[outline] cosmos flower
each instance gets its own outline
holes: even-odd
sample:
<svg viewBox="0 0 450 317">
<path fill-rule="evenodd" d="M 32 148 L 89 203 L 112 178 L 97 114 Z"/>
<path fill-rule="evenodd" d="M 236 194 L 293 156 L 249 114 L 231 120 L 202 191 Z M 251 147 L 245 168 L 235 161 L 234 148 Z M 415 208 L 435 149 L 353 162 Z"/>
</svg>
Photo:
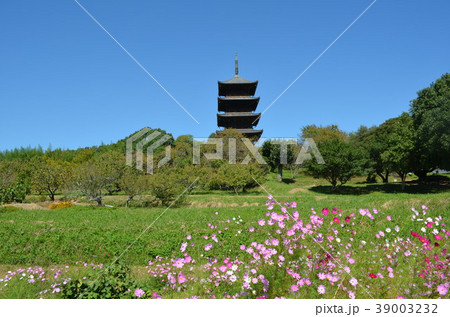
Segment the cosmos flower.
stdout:
<svg viewBox="0 0 450 317">
<path fill-rule="evenodd" d="M 185 274 L 184 276 L 182 273 L 179 273 L 178 276 L 178 283 L 181 284 L 185 282 L 186 280 Z"/>
<path fill-rule="evenodd" d="M 136 297 L 140 298 L 141 297 L 146 293 L 141 289 L 139 288 L 137 289 L 136 289 L 134 293 Z"/>
<path fill-rule="evenodd" d="M 437 286 L 437 292 L 441 295 L 446 295 L 448 291 L 448 287 L 444 284 L 441 284 Z"/>
<path fill-rule="evenodd" d="M 326 289 L 324 285 L 319 285 L 318 289 L 317 289 L 319 294 L 325 294 Z"/>
<path fill-rule="evenodd" d="M 354 286 L 358 285 L 358 282 L 356 278 L 351 278 L 350 281 L 349 281 L 352 286 Z"/>
</svg>

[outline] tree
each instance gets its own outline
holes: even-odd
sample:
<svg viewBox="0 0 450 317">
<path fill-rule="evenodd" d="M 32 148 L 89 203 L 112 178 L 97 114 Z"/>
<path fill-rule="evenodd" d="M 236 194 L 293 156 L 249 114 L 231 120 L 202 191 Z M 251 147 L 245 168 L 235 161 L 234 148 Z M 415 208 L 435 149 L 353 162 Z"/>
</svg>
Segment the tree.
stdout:
<svg viewBox="0 0 450 317">
<path fill-rule="evenodd" d="M 57 162 L 51 159 L 47 158 L 42 158 L 37 162 L 33 176 L 32 181 L 33 187 L 36 191 L 41 192 L 46 192 L 49 197 L 51 201 L 54 201 L 56 192 L 62 188 L 70 179 L 71 175 L 71 172 L 67 165 L 61 162 Z"/>
<path fill-rule="evenodd" d="M 245 191 L 250 188 L 255 187 L 262 183 L 265 177 L 264 169 L 256 163 L 252 163 L 247 165 L 241 164 L 228 164 L 226 163 L 221 165 L 210 180 L 209 185 L 210 189 L 233 190 L 236 195 L 241 191 Z"/>
<path fill-rule="evenodd" d="M 317 146 L 326 164 L 320 164 L 314 160 L 309 160 L 306 164 L 308 173 L 315 178 L 323 178 L 330 182 L 333 191 L 337 188 L 338 182 L 342 185 L 349 181 L 352 177 L 361 173 L 361 169 L 362 155 L 359 149 L 349 143 L 336 138 L 320 142 Z"/>
<path fill-rule="evenodd" d="M 149 186 L 152 193 L 160 202 L 164 206 L 178 206 L 184 202 L 184 195 L 180 196 L 185 189 L 181 184 L 177 175 L 168 168 L 160 169 L 160 170 L 149 178 L 150 182 Z"/>
<path fill-rule="evenodd" d="M 263 143 L 261 151 L 263 156 L 271 169 L 273 171 L 277 170 L 277 180 L 281 182 L 283 178 L 282 179 L 283 168 L 283 164 L 292 165 L 295 161 L 295 155 L 293 145 L 288 143 L 287 141 L 273 139 L 275 140 L 266 141 Z M 286 157 L 285 158 L 286 162 L 282 162 L 282 147 L 286 153 Z"/>
<path fill-rule="evenodd" d="M 113 179 L 108 173 L 108 168 L 103 165 L 98 161 L 94 160 L 91 160 L 78 166 L 75 171 L 74 180 L 74 184 L 75 188 L 85 195 L 88 199 L 88 200 L 97 202 L 98 206 L 103 206 L 103 198 L 106 191 L 106 187 L 111 184 Z"/>
<path fill-rule="evenodd" d="M 387 148 L 381 155 L 383 163 L 389 169 L 397 172 L 397 174 L 401 177 L 402 183 L 402 191 L 405 187 L 405 182 L 407 174 L 411 169 L 411 156 L 414 146 L 414 132 L 412 119 L 408 113 L 403 113 L 400 117 L 391 119 L 385 122 L 393 126 L 386 140 Z"/>
<path fill-rule="evenodd" d="M 22 159 L 19 159 L 11 161 L 0 161 L 0 203 L 9 203 L 16 202 L 21 203 L 25 199 L 26 195 L 30 193 L 30 184 L 28 172 L 28 168 L 24 168 L 24 165 Z"/>
<path fill-rule="evenodd" d="M 413 120 L 413 126 L 416 133 L 415 138 L 413 162 L 414 173 L 418 176 L 420 181 L 423 181 L 427 173 L 437 168 L 450 169 L 450 74 L 446 73 L 429 87 L 422 90 L 417 93 L 417 98 L 411 101 L 410 110 Z"/>
<path fill-rule="evenodd" d="M 118 182 L 121 189 L 127 196 L 126 206 L 128 209 L 130 203 L 136 196 L 140 195 L 146 191 L 149 187 L 149 182 L 148 180 L 149 176 L 143 174 L 137 170 L 131 167 L 127 167 L 124 171 L 121 177 Z"/>
<path fill-rule="evenodd" d="M 322 143 L 321 142 L 330 140 L 335 139 L 344 140 L 347 138 L 347 134 L 339 129 L 337 125 L 330 125 L 325 127 L 313 125 L 307 125 L 302 128 L 300 136 L 300 142 L 302 143 L 308 138 L 312 138 L 316 144 Z"/>
<path fill-rule="evenodd" d="M 121 189 L 118 182 L 122 175 L 126 166 L 125 163 L 125 157 L 122 153 L 115 151 L 110 151 L 102 154 L 98 156 L 95 160 L 97 165 L 101 166 L 102 172 L 109 179 L 105 187 L 105 188 L 109 195 L 111 195 L 116 192 L 119 192 Z"/>
</svg>

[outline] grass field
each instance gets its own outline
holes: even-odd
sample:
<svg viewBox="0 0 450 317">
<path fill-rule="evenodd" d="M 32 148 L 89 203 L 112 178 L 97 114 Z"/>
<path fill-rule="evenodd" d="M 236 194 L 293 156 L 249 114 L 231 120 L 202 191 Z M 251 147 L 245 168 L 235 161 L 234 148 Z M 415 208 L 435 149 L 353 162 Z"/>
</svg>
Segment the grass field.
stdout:
<svg viewBox="0 0 450 317">
<path fill-rule="evenodd" d="M 412 207 L 419 210 L 424 203 L 435 215 L 450 215 L 450 192 L 447 186 L 420 186 L 412 183 L 405 191 L 401 191 L 400 184 L 362 184 L 363 179 L 356 179 L 335 193 L 331 193 L 326 182 L 299 175 L 294 182 L 277 182 L 272 173 L 264 186 L 239 195 L 215 191 L 204 192 L 197 191 L 190 195 L 187 204 L 179 208 L 135 208 L 79 206 L 58 210 L 39 209 L 27 210 L 17 207 L 3 207 L 0 211 L 0 277 L 19 268 L 36 267 L 51 268 L 68 266 L 73 269 L 75 261 L 107 265 L 118 256 L 149 226 L 154 223 L 121 257 L 121 263 L 133 267 L 133 274 L 138 280 L 144 278 L 142 272 L 149 261 L 158 256 L 171 258 L 179 256 L 180 245 L 186 241 L 186 235 L 191 234 L 198 242 L 189 251 L 194 258 L 203 257 L 205 243 L 200 243 L 203 236 L 211 236 L 211 224 L 220 227 L 220 255 L 227 258 L 236 258 L 241 251 L 240 245 L 248 245 L 257 238 L 263 239 L 268 235 L 265 230 L 250 233 L 248 229 L 266 214 L 267 191 L 279 201 L 297 201 L 299 213 L 309 215 L 311 207 L 318 211 L 324 208 L 340 208 L 346 213 L 357 213 L 360 208 L 375 209 L 390 215 L 401 228 L 400 234 L 408 235 L 411 228 L 408 223 Z M 360 223 L 367 228 L 360 238 L 369 241 L 373 239 L 373 233 L 385 229 L 385 222 L 376 220 L 370 224 Z M 0 291 L 1 297 L 36 297 L 28 287 L 24 291 L 6 292 L 6 288 Z M 106 197 L 105 203 L 114 206 L 124 206 L 125 196 L 115 195 Z M 30 197 L 28 201 L 40 201 L 39 197 Z"/>
</svg>

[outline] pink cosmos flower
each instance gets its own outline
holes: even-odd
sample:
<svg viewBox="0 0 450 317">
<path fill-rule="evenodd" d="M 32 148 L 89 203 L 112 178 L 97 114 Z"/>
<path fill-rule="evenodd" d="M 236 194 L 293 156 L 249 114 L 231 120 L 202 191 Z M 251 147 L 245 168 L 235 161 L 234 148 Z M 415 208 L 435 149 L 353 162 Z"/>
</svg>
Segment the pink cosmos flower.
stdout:
<svg viewBox="0 0 450 317">
<path fill-rule="evenodd" d="M 356 261 L 352 258 L 349 258 L 348 261 L 350 264 L 354 264 L 355 262 Z"/>
<path fill-rule="evenodd" d="M 183 242 L 181 245 L 180 250 L 182 252 L 184 252 L 186 250 L 187 246 L 187 242 Z"/>
<path fill-rule="evenodd" d="M 355 293 L 352 291 L 348 291 L 349 297 L 351 299 L 355 299 Z"/>
<path fill-rule="evenodd" d="M 390 215 L 389 215 L 386 217 L 388 221 L 391 221 L 392 219 Z"/>
<path fill-rule="evenodd" d="M 317 289 L 319 294 L 324 294 L 326 290 L 325 286 L 323 285 L 319 285 L 318 289 Z"/>
<path fill-rule="evenodd" d="M 350 281 L 349 281 L 352 286 L 354 286 L 358 285 L 358 282 L 356 278 L 351 278 Z"/>
<path fill-rule="evenodd" d="M 345 222 L 349 223 L 351 220 L 352 219 L 348 216 L 346 217 L 345 218 Z"/>
<path fill-rule="evenodd" d="M 140 298 L 141 297 L 146 293 L 141 289 L 139 288 L 137 289 L 136 289 L 134 293 L 136 297 Z"/>
<path fill-rule="evenodd" d="M 322 209 L 322 213 L 324 216 L 328 215 L 329 211 L 327 208 L 323 208 L 325 209 Z"/>
<path fill-rule="evenodd" d="M 178 283 L 181 284 L 185 282 L 186 280 L 185 274 L 184 276 L 182 273 L 179 273 L 178 278 Z"/>
<path fill-rule="evenodd" d="M 299 287 L 298 289 L 298 286 L 294 284 L 295 285 L 291 285 L 291 291 L 294 292 L 298 291 Z"/>
<path fill-rule="evenodd" d="M 189 233 L 186 237 L 187 240 L 190 240 L 192 237 Z"/>
<path fill-rule="evenodd" d="M 264 226 L 265 224 L 265 220 L 264 219 L 260 219 L 259 218 L 258 223 L 260 226 Z"/>
<path fill-rule="evenodd" d="M 333 221 L 336 223 L 340 223 L 340 219 L 336 217 L 332 219 L 334 220 Z"/>
<path fill-rule="evenodd" d="M 442 242 L 443 238 L 439 235 L 435 235 L 435 239 L 437 240 L 441 240 Z"/>
<path fill-rule="evenodd" d="M 254 232 L 255 228 L 253 227 L 249 227 L 249 232 Z"/>
<path fill-rule="evenodd" d="M 441 284 L 437 286 L 437 292 L 441 295 L 446 295 L 448 291 L 448 286 L 447 288 L 445 284 Z"/>
</svg>

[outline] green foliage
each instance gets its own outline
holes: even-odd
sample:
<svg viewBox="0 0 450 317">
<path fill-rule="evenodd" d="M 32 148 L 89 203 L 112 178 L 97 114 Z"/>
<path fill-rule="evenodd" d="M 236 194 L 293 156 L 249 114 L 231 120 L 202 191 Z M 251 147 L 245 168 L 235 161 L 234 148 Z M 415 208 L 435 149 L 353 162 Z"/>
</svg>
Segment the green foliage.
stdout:
<svg viewBox="0 0 450 317">
<path fill-rule="evenodd" d="M 414 132 L 412 124 L 412 118 L 406 113 L 404 113 L 397 118 L 388 120 L 385 124 L 389 123 L 393 126 L 385 141 L 386 143 L 386 150 L 381 154 L 381 158 L 386 169 L 396 171 L 401 178 L 402 182 L 402 188 L 404 188 L 406 176 L 411 169 L 411 156 L 414 146 Z"/>
<path fill-rule="evenodd" d="M 163 206 L 177 206 L 182 205 L 185 201 L 185 196 L 179 196 L 185 189 L 181 183 L 179 177 L 172 170 L 164 169 L 159 171 L 154 175 L 150 177 L 150 188 L 151 192 Z"/>
<path fill-rule="evenodd" d="M 118 180 L 118 184 L 122 191 L 127 195 L 127 199 L 126 206 L 128 208 L 131 202 L 136 196 L 140 195 L 149 189 L 149 176 L 143 174 L 139 171 L 131 167 L 126 167 L 120 179 Z"/>
<path fill-rule="evenodd" d="M 23 201 L 30 190 L 28 185 L 21 179 L 17 180 L 17 181 L 5 184 L 0 184 L 0 203 L 8 203 L 17 202 L 19 203 L 24 202 Z"/>
<path fill-rule="evenodd" d="M 425 173 L 438 167 L 444 169 L 450 169 L 450 74 L 446 73 L 429 87 L 422 90 L 417 93 L 417 98 L 412 101 L 410 110 L 413 118 L 414 129 L 416 132 L 414 160 L 414 168 L 419 177 L 423 177 Z"/>
<path fill-rule="evenodd" d="M 133 291 L 137 288 L 137 283 L 130 275 L 131 272 L 129 267 L 116 263 L 110 267 L 98 278 L 99 272 L 95 272 L 96 274 L 90 274 L 90 278 L 71 280 L 62 288 L 61 295 L 63 298 L 70 299 L 126 299 L 135 298 Z"/>
<path fill-rule="evenodd" d="M 38 159 L 36 164 L 32 179 L 32 185 L 35 190 L 39 192 L 46 192 L 48 195 L 51 201 L 54 201 L 56 192 L 62 188 L 70 180 L 71 176 L 71 169 L 65 164 L 61 162 L 57 162 L 51 159 L 43 157 L 42 159 Z"/>
<path fill-rule="evenodd" d="M 208 185 L 212 189 L 233 190 L 236 195 L 240 191 L 244 191 L 250 188 L 255 187 L 264 182 L 266 172 L 263 168 L 255 163 L 246 165 L 240 164 L 229 164 L 225 162 L 217 170 L 212 176 Z"/>
<path fill-rule="evenodd" d="M 309 160 L 306 164 L 308 173 L 312 175 L 315 178 L 323 178 L 331 183 L 333 192 L 336 188 L 339 182 L 342 185 L 349 181 L 353 176 L 361 174 L 363 162 L 363 155 L 359 149 L 348 143 L 336 138 L 325 141 L 323 141 L 318 144 L 318 148 L 326 164 L 320 164 L 314 160 Z"/>
<path fill-rule="evenodd" d="M 347 134 L 339 129 L 337 125 L 330 125 L 325 127 L 313 125 L 310 125 L 303 127 L 300 136 L 300 141 L 303 142 L 308 138 L 312 138 L 316 144 L 326 141 L 334 139 L 344 140 L 347 138 Z"/>
</svg>

